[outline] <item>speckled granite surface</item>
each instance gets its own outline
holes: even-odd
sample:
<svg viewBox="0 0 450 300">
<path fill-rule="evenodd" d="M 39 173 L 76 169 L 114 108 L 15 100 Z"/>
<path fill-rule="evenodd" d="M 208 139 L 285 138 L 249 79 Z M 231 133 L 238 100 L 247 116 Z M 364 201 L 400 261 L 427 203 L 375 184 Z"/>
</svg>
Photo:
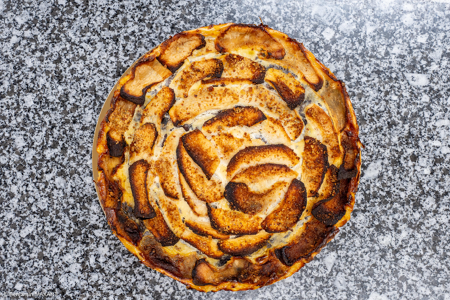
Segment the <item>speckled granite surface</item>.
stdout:
<svg viewBox="0 0 450 300">
<path fill-rule="evenodd" d="M 449 231 L 450 193 L 450 111 L 450 1 L 322 1 L 272 1 L 260 6 L 257 0 L 204 2 L 196 1 L 117 2 L 57 1 L 0 1 L 0 228 L 0 299 L 33 297 L 31 293 L 54 293 L 54 298 L 75 299 L 200 299 L 450 299 L 450 235 Z M 115 82 L 131 63 L 145 52 L 177 32 L 213 23 L 234 22 L 259 23 L 258 16 L 271 27 L 283 31 L 302 42 L 341 79 L 346 82 L 361 128 L 361 140 L 366 146 L 363 155 L 363 174 L 352 219 L 329 245 L 309 264 L 291 278 L 260 290 L 234 293 L 200 294 L 140 264 L 111 233 L 96 197 L 91 175 L 91 148 L 94 128 L 104 100 Z"/>
</svg>

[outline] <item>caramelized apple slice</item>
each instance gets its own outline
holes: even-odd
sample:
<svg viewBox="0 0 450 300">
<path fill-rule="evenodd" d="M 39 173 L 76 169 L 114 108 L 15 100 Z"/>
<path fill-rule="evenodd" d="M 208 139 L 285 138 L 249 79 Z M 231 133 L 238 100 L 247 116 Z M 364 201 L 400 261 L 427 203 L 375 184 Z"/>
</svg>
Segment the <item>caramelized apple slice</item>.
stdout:
<svg viewBox="0 0 450 300">
<path fill-rule="evenodd" d="M 175 245 L 179 240 L 179 239 L 170 229 L 166 223 L 162 214 L 157 206 L 153 207 L 155 208 L 156 217 L 152 219 L 147 219 L 143 221 L 146 228 L 152 233 L 155 238 L 163 247 Z"/>
<path fill-rule="evenodd" d="M 217 285 L 221 283 L 225 280 L 230 280 L 237 277 L 241 272 L 249 266 L 249 262 L 241 258 L 237 258 L 233 257 L 225 266 L 221 268 L 217 268 L 211 265 L 203 259 L 198 260 L 192 272 L 193 283 L 200 286 L 207 285 Z"/>
<path fill-rule="evenodd" d="M 253 166 L 246 169 L 237 174 L 231 181 L 237 183 L 243 183 L 247 185 L 251 191 L 260 192 L 266 191 L 268 186 L 272 186 L 275 182 L 282 181 L 289 181 L 297 177 L 298 173 L 292 170 L 288 167 L 284 165 L 272 164 L 263 164 L 261 165 Z"/>
<path fill-rule="evenodd" d="M 343 147 L 345 151 L 343 162 L 339 169 L 338 179 L 342 179 L 351 178 L 356 176 L 358 172 L 357 167 L 357 162 L 359 154 L 357 143 L 357 138 L 349 131 L 343 131 L 341 134 L 341 142 Z"/>
<path fill-rule="evenodd" d="M 119 96 L 114 100 L 112 111 L 108 116 L 109 127 L 112 128 L 108 131 L 107 138 L 107 143 L 110 155 L 114 157 L 122 156 L 126 144 L 123 136 L 128 127 L 131 122 L 136 108 L 136 104 L 125 100 Z"/>
<path fill-rule="evenodd" d="M 291 244 L 276 250 L 276 254 L 279 260 L 286 265 L 290 266 L 301 259 L 309 259 L 312 254 L 320 250 L 338 231 L 338 229 L 331 226 L 327 226 L 314 218 L 307 223 L 305 228 L 301 235 Z"/>
<path fill-rule="evenodd" d="M 264 80 L 268 82 L 273 85 L 281 97 L 286 103 L 291 110 L 295 109 L 298 106 L 304 101 L 305 95 L 305 90 L 297 80 L 291 74 L 287 74 L 280 70 L 275 69 L 271 68 L 267 72 Z"/>
<path fill-rule="evenodd" d="M 143 155 L 143 154 L 152 155 L 153 151 L 153 147 L 155 143 L 158 134 L 155 125 L 152 123 L 146 123 L 138 128 L 135 133 L 133 140 L 130 147 L 131 157 Z"/>
<path fill-rule="evenodd" d="M 284 145 L 280 144 L 281 145 L 273 145 L 253 146 L 247 147 L 236 154 L 232 158 L 227 167 L 227 177 L 231 178 L 237 173 L 241 170 L 248 167 L 252 165 L 268 163 L 277 163 L 285 165 L 292 167 L 299 163 L 299 157 L 295 153 L 295 152 L 288 147 Z"/>
<path fill-rule="evenodd" d="M 192 210 L 197 216 L 207 216 L 207 207 L 205 202 L 200 200 L 195 194 L 189 186 L 185 179 L 183 175 L 179 172 L 178 177 L 179 175 L 181 189 L 183 196 L 184 199 Z"/>
<path fill-rule="evenodd" d="M 141 124 L 152 123 L 156 124 L 156 127 L 159 128 L 164 115 L 166 114 L 175 102 L 175 96 L 173 90 L 168 87 L 163 87 L 151 100 L 148 104 L 143 111 L 141 119 Z"/>
<path fill-rule="evenodd" d="M 190 187 L 194 192 L 198 198 L 204 201 L 209 203 L 218 201 L 222 196 L 223 192 L 223 188 L 220 182 L 214 178 L 212 180 L 208 180 L 208 179 L 201 169 L 192 159 L 187 152 L 182 142 L 180 142 L 177 149 L 177 158 L 179 170 L 186 180 Z"/>
<path fill-rule="evenodd" d="M 216 259 L 220 259 L 224 254 L 218 247 L 217 242 L 210 237 L 199 236 L 187 228 L 181 236 L 182 239 L 196 248 L 206 255 Z"/>
<path fill-rule="evenodd" d="M 256 251 L 265 246 L 268 240 L 270 239 L 271 235 L 265 231 L 261 231 L 255 235 L 247 235 L 231 239 L 223 240 L 218 242 L 219 249 L 228 254 L 235 256 L 243 256 L 248 255 Z"/>
<path fill-rule="evenodd" d="M 179 199 L 180 194 L 179 189 L 177 177 L 178 172 L 176 162 L 176 151 L 179 140 L 184 131 L 182 128 L 172 131 L 165 141 L 164 146 L 158 159 L 155 164 L 156 170 L 160 180 L 159 179 L 160 183 L 165 195 L 171 198 L 175 199 Z"/>
<path fill-rule="evenodd" d="M 330 226 L 334 225 L 345 215 L 346 211 L 346 205 L 350 202 L 347 194 L 348 190 L 348 186 L 350 181 L 349 179 L 345 179 L 340 181 L 339 187 L 339 193 L 336 193 L 331 199 L 329 198 L 318 202 L 313 206 L 312 213 L 314 217 L 326 225 Z"/>
<path fill-rule="evenodd" d="M 131 219 L 126 216 L 122 211 L 110 208 L 104 208 L 105 215 L 112 230 L 117 235 L 125 239 L 129 242 L 136 246 L 137 246 L 142 238 L 142 235 L 138 225 Z"/>
<path fill-rule="evenodd" d="M 120 91 L 120 95 L 124 98 L 139 105 L 143 104 L 145 101 L 145 96 L 146 92 L 151 86 L 160 82 L 172 75 L 172 73 L 167 69 L 156 59 L 152 55 L 140 61 L 136 64 L 132 70 L 131 77 L 122 87 Z"/>
<path fill-rule="evenodd" d="M 223 69 L 223 63 L 218 59 L 213 58 L 203 60 L 195 61 L 190 65 L 182 70 L 180 74 L 173 80 L 171 86 L 174 86 L 175 93 L 177 97 L 188 97 L 188 93 L 193 84 L 202 79 L 208 78 L 220 77 L 222 73 Z"/>
<path fill-rule="evenodd" d="M 327 146 L 328 158 L 329 163 L 332 164 L 340 163 L 341 155 L 341 151 L 339 143 L 338 134 L 337 130 L 336 130 L 330 117 L 326 114 L 324 110 L 317 105 L 316 104 L 312 104 L 305 109 L 305 115 L 308 121 L 312 123 L 315 127 L 319 129 L 322 139 L 322 143 Z"/>
<path fill-rule="evenodd" d="M 154 210 L 150 204 L 148 198 L 147 188 L 146 186 L 147 174 L 150 167 L 148 163 L 144 160 L 139 160 L 131 165 L 129 169 L 131 190 L 132 190 L 133 197 L 135 200 L 135 205 L 134 210 L 135 216 L 141 218 L 146 219 L 150 219 L 155 217 L 156 215 Z"/>
<path fill-rule="evenodd" d="M 101 172 L 96 183 L 98 190 L 102 207 L 107 208 L 120 209 L 120 200 L 122 193 L 117 182 L 109 180 L 105 174 L 105 172 Z"/>
<path fill-rule="evenodd" d="M 275 210 L 266 217 L 261 226 L 268 232 L 274 233 L 275 232 L 284 232 L 291 228 L 299 221 L 300 217 L 305 209 L 307 200 L 306 189 L 304 185 L 301 181 L 294 179 L 291 183 L 288 190 L 285 195 L 283 200 Z"/>
<path fill-rule="evenodd" d="M 265 73 L 266 71 L 265 67 L 258 63 L 242 56 L 233 54 L 228 54 L 221 58 L 224 65 L 224 70 L 222 74 L 222 78 L 230 78 L 247 79 L 256 84 L 259 84 L 264 82 Z"/>
<path fill-rule="evenodd" d="M 112 176 L 113 175 L 114 175 L 117 169 L 124 161 L 124 156 L 118 157 L 114 157 L 110 155 L 107 154 L 109 153 L 104 153 L 99 157 L 98 162 L 98 164 L 99 170 L 103 170 L 108 179 L 111 180 Z"/>
<path fill-rule="evenodd" d="M 325 200 L 334 197 L 339 190 L 340 181 L 338 179 L 338 168 L 337 168 L 333 165 L 331 165 L 327 170 L 325 174 L 324 179 L 320 188 L 316 196 L 318 200 Z"/>
<path fill-rule="evenodd" d="M 241 149 L 247 146 L 256 145 L 261 145 L 264 143 L 259 140 L 252 140 L 249 134 L 246 133 L 245 132 L 241 139 L 229 133 L 219 133 L 219 134 L 211 136 L 211 138 L 215 145 L 221 159 L 226 163 Z"/>
<path fill-rule="evenodd" d="M 199 49 L 205 46 L 206 42 L 204 37 L 200 34 L 191 32 L 182 32 L 177 34 L 171 38 L 162 43 L 160 47 L 161 53 L 158 58 L 160 62 L 164 64 L 171 72 L 175 72 L 182 65 L 186 58 L 190 56 L 194 50 Z"/>
<path fill-rule="evenodd" d="M 250 127 L 263 121 L 266 119 L 265 115 L 258 108 L 254 107 L 247 107 L 237 106 L 233 108 L 221 111 L 216 116 L 209 120 L 204 123 L 202 128 L 205 132 L 210 133 L 216 132 L 228 128 L 238 126 L 245 126 Z"/>
<path fill-rule="evenodd" d="M 262 220 L 259 216 L 251 216 L 238 211 L 227 210 L 211 207 L 213 206 L 208 205 L 208 212 L 210 219 L 212 227 L 222 233 L 227 234 L 256 234 L 261 228 L 260 224 Z"/>
<path fill-rule="evenodd" d="M 281 37 L 280 39 L 276 34 L 272 33 L 272 36 L 285 48 L 286 54 L 282 60 L 271 60 L 276 64 L 286 68 L 292 71 L 299 76 L 304 76 L 304 78 L 310 85 L 315 91 L 319 91 L 323 85 L 323 80 L 319 74 L 317 74 L 315 70 L 308 57 L 306 48 L 300 43 L 293 39 L 289 38 L 288 39 Z"/>
<path fill-rule="evenodd" d="M 186 98 L 178 101 L 172 107 L 169 112 L 170 117 L 175 126 L 183 125 L 187 121 L 206 111 L 214 109 L 218 109 L 239 103 L 239 97 L 235 92 L 226 87 L 215 87 L 209 86 L 209 87 L 200 89 Z"/>
<path fill-rule="evenodd" d="M 327 148 L 317 140 L 306 135 L 304 141 L 305 143 L 303 155 L 302 172 L 302 180 L 306 186 L 307 190 L 308 197 L 316 196 L 319 189 L 323 181 L 326 172 L 328 167 Z"/>
<path fill-rule="evenodd" d="M 184 135 L 181 139 L 184 147 L 195 163 L 197 163 L 203 171 L 208 179 L 209 181 L 215 172 L 220 162 L 217 152 L 212 144 L 203 134 L 200 130 L 197 129 Z"/>
<path fill-rule="evenodd" d="M 278 182 L 272 186 L 269 190 L 262 193 L 256 193 L 249 191 L 247 185 L 240 183 L 229 182 L 225 189 L 225 198 L 229 201 L 230 205 L 234 210 L 238 210 L 244 212 L 244 213 L 253 215 L 261 212 L 265 210 L 271 203 L 275 202 L 282 197 L 286 190 L 289 184 L 286 182 Z"/>
<path fill-rule="evenodd" d="M 185 225 L 189 228 L 195 233 L 202 236 L 215 238 L 218 239 L 228 239 L 230 235 L 226 235 L 219 232 L 213 228 L 211 227 L 210 223 L 197 221 L 187 220 L 185 220 Z"/>
<path fill-rule="evenodd" d="M 258 51 L 260 56 L 269 58 L 282 59 L 285 55 L 285 51 L 282 45 L 278 42 L 261 26 L 236 24 L 230 26 L 216 38 L 215 44 L 216 48 L 219 52 L 232 52 L 241 49 L 250 49 L 256 51 Z"/>
</svg>

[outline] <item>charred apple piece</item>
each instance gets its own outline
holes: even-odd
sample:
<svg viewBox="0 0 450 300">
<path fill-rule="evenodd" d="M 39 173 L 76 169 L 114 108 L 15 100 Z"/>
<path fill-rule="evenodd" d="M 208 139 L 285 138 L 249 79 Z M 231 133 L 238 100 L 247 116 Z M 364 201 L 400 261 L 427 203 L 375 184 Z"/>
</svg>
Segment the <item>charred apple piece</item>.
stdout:
<svg viewBox="0 0 450 300">
<path fill-rule="evenodd" d="M 152 155 L 155 142 L 158 135 L 155 125 L 152 123 L 146 123 L 137 129 L 134 136 L 133 141 L 130 147 L 130 151 L 132 156 L 137 156 L 141 155 L 145 153 L 151 155 Z"/>
<path fill-rule="evenodd" d="M 148 197 L 147 186 L 146 188 L 147 175 L 149 168 L 149 164 L 144 160 L 140 160 L 131 165 L 129 169 L 131 190 L 132 190 L 133 197 L 135 200 L 135 206 L 134 211 L 136 216 L 140 218 L 147 219 L 155 218 L 156 214 L 149 202 Z"/>
<path fill-rule="evenodd" d="M 265 115 L 258 108 L 252 107 L 247 107 L 237 106 L 231 109 L 225 110 L 220 112 L 214 117 L 210 119 L 203 124 L 202 129 L 206 132 L 211 133 L 219 131 L 228 128 L 238 126 L 245 126 L 250 127 L 263 121 L 266 119 Z"/>
</svg>

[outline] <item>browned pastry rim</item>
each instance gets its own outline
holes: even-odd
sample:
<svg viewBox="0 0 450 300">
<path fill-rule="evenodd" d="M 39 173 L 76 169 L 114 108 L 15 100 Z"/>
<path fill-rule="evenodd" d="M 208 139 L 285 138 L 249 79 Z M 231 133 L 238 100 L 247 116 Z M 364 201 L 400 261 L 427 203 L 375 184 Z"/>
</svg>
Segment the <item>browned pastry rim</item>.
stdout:
<svg viewBox="0 0 450 300">
<path fill-rule="evenodd" d="M 360 177 L 361 147 L 355 114 L 344 84 L 301 44 L 282 33 L 265 26 L 227 23 L 200 28 L 180 33 L 148 52 L 132 65 L 118 81 L 105 102 L 95 131 L 93 157 L 93 173 L 100 202 L 112 230 L 122 243 L 146 265 L 199 291 L 240 290 L 255 289 L 289 277 L 314 258 L 350 218 Z"/>
</svg>

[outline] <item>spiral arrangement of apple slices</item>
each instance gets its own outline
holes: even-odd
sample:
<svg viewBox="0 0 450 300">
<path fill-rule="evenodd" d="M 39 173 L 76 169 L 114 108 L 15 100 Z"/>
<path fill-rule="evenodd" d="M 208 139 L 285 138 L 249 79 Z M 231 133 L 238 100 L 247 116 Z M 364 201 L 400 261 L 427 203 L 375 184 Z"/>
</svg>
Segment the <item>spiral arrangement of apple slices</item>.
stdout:
<svg viewBox="0 0 450 300">
<path fill-rule="evenodd" d="M 226 24 L 200 28 L 175 35 L 142 57 L 118 83 L 108 114 L 102 122 L 97 144 L 99 177 L 97 184 L 101 203 L 111 228 L 128 249 L 149 266 L 198 290 L 205 291 L 254 289 L 290 276 L 313 258 L 350 218 L 360 171 L 360 146 L 356 119 L 344 85 L 301 44 L 282 33 L 261 25 Z"/>
</svg>

